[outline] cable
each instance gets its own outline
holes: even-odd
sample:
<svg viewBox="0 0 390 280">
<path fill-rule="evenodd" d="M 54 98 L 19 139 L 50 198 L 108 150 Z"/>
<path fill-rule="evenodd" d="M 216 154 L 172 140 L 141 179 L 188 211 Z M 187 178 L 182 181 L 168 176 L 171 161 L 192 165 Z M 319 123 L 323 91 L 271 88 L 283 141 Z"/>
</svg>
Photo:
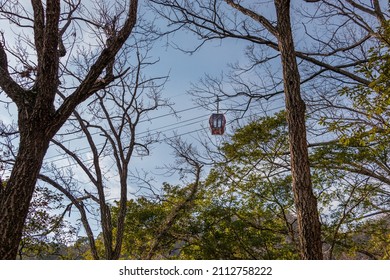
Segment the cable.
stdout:
<svg viewBox="0 0 390 280">
<path fill-rule="evenodd" d="M 160 143 L 173 138 L 191 134 L 207 130 L 207 126 L 202 128 L 183 133 L 174 135 L 175 136 L 166 136 L 158 141 Z M 174 125 L 168 125 L 166 126 L 153 129 L 156 130 L 160 130 L 155 133 L 150 136 L 152 136 L 165 132 L 184 127 L 186 127 L 189 125 L 181 125 L 164 131 L 160 131 L 161 128 L 173 126 Z M 203 118 L 199 121 L 197 121 L 190 123 L 190 125 L 203 122 L 203 121 L 208 119 L 208 116 L 206 116 L 206 119 L 203 115 L 198 117 L 187 120 L 178 123 L 184 123 L 195 119 L 198 119 Z M 66 168 L 77 165 L 79 164 L 75 163 L 71 163 L 71 164 L 58 167 L 60 169 Z M 280 106 L 278 107 L 273 108 L 269 111 L 276 111 L 280 109 L 284 108 L 284 106 Z M 144 131 L 139 133 L 138 134 L 138 135 L 148 133 L 151 131 Z M 246 117 L 248 119 L 256 115 L 257 114 L 252 114 Z M 50 161 L 52 163 L 64 159 L 62 158 L 59 159 Z M 94 160 L 92 159 L 88 160 L 83 161 L 85 162 L 91 162 Z M 95 145 L 98 147 L 98 146 L 102 146 L 105 144 L 103 143 Z M 88 149 L 91 147 L 86 147 L 81 149 L 81 150 Z M 104 158 L 110 155 L 103 155 L 105 156 L 101 156 L 101 158 Z M 87 154 L 88 152 L 86 153 L 82 153 L 79 155 Z M 57 155 L 53 157 L 63 156 L 61 155 Z M 49 159 L 48 157 L 46 160 Z M 78 152 L 80 151 L 79 149 Z M 133 156 L 136 157 L 138 156 Z"/>
<path fill-rule="evenodd" d="M 137 133 L 138 136 L 141 135 L 155 131 L 158 131 L 148 136 L 156 136 L 159 134 L 164 133 L 162 132 L 172 131 L 179 128 L 185 127 L 189 125 L 193 125 L 208 120 L 208 116 L 201 115 L 203 116 L 193 117 L 193 118 L 178 122 L 174 124 L 170 124 L 162 127 L 155 128 L 151 130 L 147 130 L 142 132 Z M 185 112 L 196 108 L 203 107 L 201 106 L 197 106 L 189 108 L 178 111 L 179 112 Z M 57 155 L 46 158 L 45 159 L 45 160 L 49 160 L 53 159 L 57 157 L 61 157 L 63 155 Z M 155 118 L 152 118 L 147 121 L 165 116 L 174 115 L 172 112 L 171 114 L 167 114 L 159 116 Z M 80 139 L 80 137 L 76 137 L 78 138 L 68 139 L 62 142 L 69 142 L 71 141 Z M 78 152 L 91 148 L 88 146 L 78 150 Z M 279 106 L 281 107 L 271 109 L 270 111 L 274 111 L 284 107 L 285 106 Z M 246 104 L 245 102 L 244 104 L 240 104 L 235 106 L 234 108 L 242 107 L 242 106 Z M 98 147 L 105 145 L 103 144 L 105 143 L 101 143 L 96 145 Z M 173 128 L 165 130 L 161 130 L 164 128 L 172 127 L 173 125 Z M 95 132 L 97 133 L 91 133 L 91 136 L 99 134 L 99 132 Z M 188 122 L 192 121 L 197 119 L 201 119 L 201 120 L 189 123 Z M 56 160 L 52 160 L 51 162 L 55 162 L 61 160 L 62 158 Z M 280 99 L 280 98 L 277 99 L 273 101 L 276 101 Z M 187 123 L 186 126 L 182 124 Z M 251 115 L 248 117 L 250 117 L 255 115 Z"/>
<path fill-rule="evenodd" d="M 137 135 L 141 135 L 155 131 L 158 131 L 149 135 L 150 136 L 156 136 L 161 133 L 169 131 L 173 131 L 173 130 L 195 124 L 200 123 L 207 120 L 209 116 L 205 116 L 204 115 L 197 117 L 193 118 L 183 121 L 161 127 L 155 128 L 151 130 L 147 130 L 142 132 L 137 133 Z M 46 158 L 46 160 L 49 160 L 57 157 L 61 157 L 63 155 L 57 155 L 50 157 Z M 83 150 L 90 149 L 90 147 L 88 146 L 78 150 L 78 152 L 82 151 Z M 282 108 L 285 106 L 279 106 L 281 107 L 274 108 L 269 111 L 274 111 Z M 195 119 L 199 119 L 201 120 L 197 121 L 183 125 L 182 124 L 195 120 Z M 173 126 L 174 127 L 166 130 L 160 130 L 163 128 L 171 127 Z M 103 144 L 105 143 L 101 143 L 96 145 L 98 147 L 105 145 Z M 52 162 L 58 161 L 62 159 L 57 159 L 59 160 L 52 160 Z M 251 114 L 253 115 L 248 116 L 248 118 L 253 116 L 256 114 Z M 242 104 L 238 105 L 237 106 L 237 107 L 242 106 Z M 66 140 L 65 142 L 70 142 L 70 140 Z M 81 137 L 78 137 L 74 139 L 78 139 Z M 95 134 L 90 134 L 93 135 L 98 133 L 93 133 Z M 181 110 L 184 111 L 186 110 Z"/>
<path fill-rule="evenodd" d="M 139 124 L 147 122 L 150 122 L 154 120 L 170 116 L 174 116 L 180 113 L 182 113 L 194 110 L 195 109 L 204 108 L 202 107 L 210 105 L 216 102 L 214 101 L 210 101 L 210 102 L 203 105 L 199 105 L 191 107 L 177 111 L 150 118 L 143 120 L 140 121 Z M 72 141 L 77 140 L 80 138 L 78 137 L 74 137 L 76 138 L 72 138 L 62 141 L 64 142 L 68 142 Z M 97 135 L 101 132 L 94 132 L 96 133 L 91 133 L 91 136 Z M 224 99 L 220 99 L 220 101 L 228 100 L 231 98 L 227 97 Z M 237 105 L 236 108 L 242 106 L 246 104 L 247 102 L 246 103 Z M 281 99 L 282 98 L 276 98 L 274 101 Z M 51 144 L 49 145 L 53 145 L 55 144 Z"/>
</svg>

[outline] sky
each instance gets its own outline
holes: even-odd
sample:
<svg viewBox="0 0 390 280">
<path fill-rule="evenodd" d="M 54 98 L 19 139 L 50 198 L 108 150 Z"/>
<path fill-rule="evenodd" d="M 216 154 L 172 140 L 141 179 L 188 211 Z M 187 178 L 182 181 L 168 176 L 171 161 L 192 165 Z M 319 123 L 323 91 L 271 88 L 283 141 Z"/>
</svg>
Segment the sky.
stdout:
<svg viewBox="0 0 390 280">
<path fill-rule="evenodd" d="M 169 115 L 170 111 L 160 109 L 150 114 L 151 121 L 142 123 L 139 128 L 140 135 L 144 135 L 147 129 L 153 132 L 162 132 L 163 138 L 170 137 L 176 133 L 191 142 L 197 143 L 205 138 L 204 132 L 209 137 L 208 120 L 213 111 L 199 106 L 187 92 L 191 88 L 191 84 L 196 83 L 207 74 L 213 76 L 229 73 L 229 64 L 237 62 L 245 64 L 246 58 L 244 54 L 247 43 L 231 39 L 211 41 L 207 43 L 196 52 L 190 55 L 167 45 L 167 39 L 165 38 L 154 43 L 153 48 L 150 53 L 151 59 L 159 59 L 159 62 L 148 69 L 148 75 L 169 75 L 162 97 L 167 98 L 174 103 L 173 107 L 179 118 Z M 135 159 L 134 164 L 138 168 L 156 172 L 156 167 L 173 162 L 172 150 L 162 143 L 154 145 L 151 156 Z M 194 35 L 180 31 L 169 37 L 168 41 L 182 47 L 194 46 L 199 44 Z M 271 114 L 283 108 L 283 97 L 279 96 L 274 102 L 262 102 L 263 109 L 258 103 L 257 113 L 261 115 L 266 111 Z M 15 108 L 11 106 L 11 116 L 4 108 L 0 108 L 0 120 L 8 124 L 16 119 Z M 57 164 L 61 163 L 61 156 L 57 157 L 52 148 L 47 155 L 50 161 L 54 160 Z M 233 116 L 225 112 L 228 120 L 227 133 L 231 133 L 236 123 L 231 123 Z M 272 1 L 257 1 L 263 4 L 262 9 L 273 10 Z M 222 109 L 227 107 L 229 101 L 222 100 L 220 105 Z M 221 141 L 220 137 L 211 137 L 217 144 Z M 167 178 L 162 177 L 157 179 L 159 185 Z M 269 17 L 273 12 L 262 11 Z M 161 29 L 164 29 L 166 23 L 162 23 Z M 76 141 L 75 146 L 83 145 Z M 281 65 L 270 65 L 275 68 Z M 216 100 L 208 100 L 212 103 Z M 254 76 L 253 80 L 259 78 Z M 0 98 L 5 98 L 2 94 Z"/>
<path fill-rule="evenodd" d="M 150 55 L 154 59 L 160 59 L 158 63 L 148 68 L 149 73 L 144 74 L 152 76 L 169 75 L 162 97 L 170 99 L 173 104 L 174 110 L 178 112 L 177 117 L 172 115 L 170 111 L 161 109 L 150 113 L 151 121 L 143 122 L 137 130 L 142 136 L 148 129 L 154 132 L 162 132 L 162 138 L 171 137 L 176 133 L 183 136 L 186 140 L 195 143 L 201 140 L 202 133 L 208 133 L 207 124 L 209 116 L 212 112 L 199 107 L 186 92 L 190 89 L 191 83 L 195 83 L 206 74 L 218 75 L 226 68 L 227 64 L 235 61 L 243 55 L 243 45 L 233 41 L 227 42 L 210 42 L 192 55 L 187 54 L 166 45 L 166 38 L 155 43 Z M 164 181 L 173 184 L 186 184 L 176 176 L 166 177 L 165 172 L 161 167 L 168 164 L 174 164 L 175 160 L 172 149 L 162 142 L 153 145 L 150 156 L 140 157 L 134 157 L 130 165 L 130 171 L 135 172 L 147 172 L 149 177 L 153 177 L 155 188 L 159 188 Z M 58 153 L 52 146 L 47 153 L 45 162 L 55 164 L 61 167 L 69 167 L 69 160 L 65 159 L 62 153 Z M 0 103 L 0 120 L 5 124 L 16 122 L 16 108 L 12 105 L 7 109 Z M 172 37 L 178 45 L 184 42 L 191 46 L 191 41 L 198 43 L 191 34 L 177 33 Z M 112 201 L 119 197 L 119 187 L 111 187 L 107 190 L 108 200 Z M 88 146 L 82 140 L 77 140 L 67 144 L 67 147 L 75 149 Z M 136 193 L 139 189 L 139 183 L 129 180 L 129 194 Z M 89 182 L 87 177 L 82 171 L 75 169 L 75 175 L 80 181 Z M 7 42 L 11 41 L 11 33 L 3 23 L 0 28 L 6 32 Z M 84 158 L 91 157 L 87 150 L 83 150 Z M 107 167 L 111 165 L 108 158 L 103 160 Z M 6 100 L 5 96 L 1 93 L 0 100 Z M 77 215 L 70 217 L 71 221 L 77 219 Z M 116 178 L 112 176 L 112 182 L 117 182 Z M 187 134 L 194 131 L 199 131 L 195 133 Z M 202 127 L 206 129 L 199 132 Z"/>
<path fill-rule="evenodd" d="M 245 55 L 246 42 L 233 39 L 209 41 L 197 51 L 190 55 L 168 45 L 167 42 L 172 43 L 184 48 L 198 45 L 199 41 L 192 35 L 179 30 L 174 34 L 155 42 L 149 55 L 152 59 L 159 59 L 158 63 L 148 68 L 146 75 L 151 76 L 169 75 L 169 79 L 165 85 L 162 97 L 167 98 L 173 103 L 172 107 L 177 114 L 175 117 L 170 110 L 162 109 L 154 111 L 149 114 L 150 121 L 143 121 L 137 129 L 140 136 L 145 136 L 148 129 L 153 133 L 161 133 L 160 139 L 169 139 L 176 134 L 181 136 L 184 140 L 202 149 L 200 142 L 206 141 L 213 142 L 216 147 L 222 144 L 224 138 L 220 136 L 212 136 L 208 128 L 208 118 L 214 111 L 199 106 L 188 92 L 193 84 L 197 84 L 206 74 L 217 77 L 230 71 L 229 64 L 237 63 L 244 64 L 247 59 Z M 148 177 L 153 178 L 153 183 L 157 189 L 165 182 L 173 184 L 186 185 L 189 181 L 182 181 L 178 174 L 167 176 L 163 167 L 175 163 L 175 159 L 172 148 L 162 141 L 153 145 L 150 155 L 141 157 L 137 156 L 132 159 L 130 166 L 130 171 L 136 173 L 147 173 Z M 265 114 L 271 115 L 284 108 L 283 96 L 278 96 L 275 101 L 265 102 L 254 104 L 257 116 Z M 46 163 L 53 163 L 64 168 L 70 166 L 70 161 L 51 146 L 46 156 Z M 225 110 L 231 101 L 223 99 L 220 104 L 221 111 L 226 114 L 227 120 L 226 134 L 231 134 L 239 123 L 233 122 L 234 116 Z M 86 143 L 82 139 L 67 143 L 68 148 L 81 149 L 85 159 L 92 159 Z M 1 107 L 0 112 L 0 120 L 6 123 L 10 123 L 16 119 L 15 109 L 11 107 L 11 116 Z M 114 201 L 119 195 L 119 187 L 110 187 L 107 193 L 109 200 Z M 129 194 L 138 193 L 140 183 L 129 180 Z M 84 173 L 76 169 L 74 176 L 87 183 L 88 179 Z M 246 122 L 250 116 L 250 112 L 242 119 L 238 121 L 242 124 Z M 117 182 L 115 173 L 110 177 L 110 171 L 106 171 L 108 177 L 112 178 L 112 182 Z M 102 160 L 108 166 L 112 165 L 108 157 Z M 216 108 L 217 102 L 213 99 L 208 101 L 216 105 L 210 106 Z M 245 105 L 245 100 L 236 100 L 240 104 Z M 270 8 L 269 1 L 262 1 L 268 3 L 266 9 Z M 272 65 L 272 67 L 280 67 L 280 65 Z M 165 28 L 163 21 L 161 28 Z M 253 80 L 259 78 L 254 76 Z"/>
<path fill-rule="evenodd" d="M 162 133 L 162 139 L 172 137 L 175 133 L 180 135 L 188 142 L 198 146 L 201 141 L 212 141 L 216 145 L 220 145 L 223 138 L 219 136 L 211 136 L 208 127 L 208 118 L 214 112 L 199 106 L 187 92 L 191 88 L 191 84 L 196 83 L 207 74 L 214 76 L 218 76 L 229 71 L 228 64 L 237 62 L 244 63 L 246 59 L 244 54 L 247 43 L 230 39 L 229 40 L 208 42 L 196 52 L 191 55 L 182 52 L 166 45 L 166 40 L 157 41 L 154 45 L 150 55 L 160 61 L 148 70 L 150 75 L 165 75 L 169 73 L 169 79 L 166 83 L 162 98 L 167 98 L 174 103 L 173 107 L 179 118 L 175 117 L 167 110 L 158 110 L 150 114 L 151 121 L 144 121 L 138 129 L 140 135 L 149 130 Z M 183 185 L 187 182 L 180 181 L 179 176 L 167 177 L 163 175 L 164 171 L 160 168 L 167 164 L 174 164 L 173 150 L 164 143 L 158 143 L 153 146 L 150 156 L 136 157 L 132 160 L 130 169 L 135 172 L 135 169 L 146 172 L 154 178 L 157 189 L 164 182 Z M 186 46 L 195 45 L 199 43 L 193 35 L 182 32 L 178 32 L 169 39 L 180 45 L 184 42 Z M 51 147 L 46 156 L 47 162 L 67 166 L 69 161 L 65 159 Z M 0 103 L 0 120 L 7 124 L 15 120 L 16 116 L 13 106 L 10 110 L 11 116 Z M 283 109 L 283 99 L 281 95 L 268 105 L 264 104 L 270 114 Z M 227 134 L 232 133 L 237 123 L 231 123 L 232 115 L 227 113 L 228 124 L 227 129 Z M 111 188 L 108 194 L 112 201 L 119 195 L 119 188 Z M 138 191 L 138 183 L 131 182 L 129 193 Z M 74 148 L 83 146 L 83 140 L 67 144 Z M 76 175 L 83 181 L 87 181 L 87 176 L 76 170 Z M 227 104 L 221 100 L 222 113 Z M 246 118 L 240 121 L 245 122 Z M 3 93 L 0 98 L 4 98 Z M 257 111 L 262 114 L 261 110 Z"/>
</svg>

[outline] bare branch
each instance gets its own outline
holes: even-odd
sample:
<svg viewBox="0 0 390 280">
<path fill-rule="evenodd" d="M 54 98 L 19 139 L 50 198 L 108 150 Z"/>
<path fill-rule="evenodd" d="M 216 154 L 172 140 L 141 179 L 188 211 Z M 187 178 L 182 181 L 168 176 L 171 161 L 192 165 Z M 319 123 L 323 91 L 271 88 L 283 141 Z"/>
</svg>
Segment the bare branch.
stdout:
<svg viewBox="0 0 390 280">
<path fill-rule="evenodd" d="M 166 217 L 160 226 L 158 230 L 157 234 L 154 238 L 150 247 L 149 251 L 145 252 L 144 258 L 148 260 L 152 259 L 155 255 L 158 249 L 163 238 L 175 223 L 181 213 L 190 207 L 196 197 L 198 191 L 201 186 L 200 176 L 202 171 L 203 165 L 198 159 L 197 156 L 198 152 L 190 145 L 183 142 L 179 139 L 174 139 L 176 140 L 171 141 L 172 148 L 174 149 L 180 163 L 183 168 L 184 168 L 183 164 L 189 166 L 188 172 L 194 174 L 194 182 L 190 184 L 186 187 L 188 193 L 184 199 L 177 203 Z"/>
<path fill-rule="evenodd" d="M 255 12 L 254 11 L 244 7 L 241 5 L 231 0 L 225 0 L 226 3 L 239 11 L 245 15 L 249 16 L 250 17 L 258 22 L 262 25 L 266 27 L 269 32 L 273 34 L 277 39 L 278 37 L 278 32 L 277 28 L 273 26 L 271 22 L 263 16 Z"/>
<path fill-rule="evenodd" d="M 73 111 L 76 107 L 79 104 L 98 91 L 102 89 L 112 82 L 113 78 L 107 80 L 98 80 L 99 76 L 107 65 L 107 61 L 112 61 L 131 33 L 136 23 L 138 6 L 138 0 L 132 0 L 129 6 L 128 16 L 122 28 L 101 53 L 94 64 L 90 68 L 90 70 L 87 75 L 75 91 L 70 96 L 66 98 L 61 106 L 58 110 L 54 119 L 53 128 L 56 129 L 60 126 Z"/>
<path fill-rule="evenodd" d="M 0 52 L 0 87 L 13 102 L 18 106 L 22 106 L 23 102 L 23 97 L 26 92 L 23 88 L 19 86 L 19 84 L 14 81 L 11 76 L 8 69 L 8 60 L 7 55 L 5 49 L 5 44 L 4 35 L 5 34 L 1 33 Z"/>
<path fill-rule="evenodd" d="M 94 235 L 91 227 L 82 201 L 89 198 L 90 197 L 86 197 L 80 198 L 75 196 L 69 191 L 54 180 L 47 176 L 40 173 L 39 178 L 39 179 L 49 184 L 65 195 L 72 203 L 78 210 L 81 216 L 81 220 L 88 237 L 89 243 L 91 250 L 94 259 L 99 259 L 99 255 L 96 246 Z"/>
</svg>

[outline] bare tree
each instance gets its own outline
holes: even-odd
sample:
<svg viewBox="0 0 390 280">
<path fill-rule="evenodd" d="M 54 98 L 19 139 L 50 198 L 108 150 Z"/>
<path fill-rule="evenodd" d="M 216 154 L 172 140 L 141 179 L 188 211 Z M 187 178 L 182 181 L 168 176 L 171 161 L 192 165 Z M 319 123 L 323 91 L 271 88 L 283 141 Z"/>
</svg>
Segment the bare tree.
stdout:
<svg viewBox="0 0 390 280">
<path fill-rule="evenodd" d="M 378 28 L 385 27 L 386 17 L 383 7 L 384 4 L 377 0 L 364 4 L 359 1 L 324 0 L 320 1 L 295 1 L 293 10 L 295 18 L 291 21 L 286 9 L 290 12 L 290 1 L 229 1 L 200 0 L 191 2 L 172 0 L 152 0 L 166 9 L 158 9 L 159 14 L 168 20 L 174 28 L 182 28 L 196 35 L 201 43 L 187 52 L 194 52 L 209 41 L 225 39 L 241 40 L 248 43 L 246 54 L 250 65 L 236 64 L 227 81 L 207 76 L 193 93 L 201 97 L 222 96 L 228 99 L 235 97 L 248 97 L 249 101 L 243 111 L 245 112 L 254 100 L 267 100 L 279 94 L 284 93 L 289 122 L 291 147 L 292 171 L 296 180 L 303 180 L 300 184 L 308 186 L 299 190 L 294 187 L 296 195 L 305 189 L 307 192 L 304 196 L 310 197 L 308 209 L 315 207 L 316 202 L 311 190 L 307 154 L 305 126 L 305 105 L 301 97 L 303 92 L 308 100 L 321 90 L 336 94 L 341 86 L 352 85 L 369 86 L 370 80 L 355 69 L 367 62 L 367 51 L 379 35 Z M 308 256 L 302 239 L 302 254 L 309 258 L 320 258 L 320 253 Z M 319 252 L 321 247 L 318 231 L 315 240 L 314 250 Z M 310 228 L 318 230 L 320 226 L 316 219 L 305 234 L 310 235 Z M 275 69 L 276 60 L 281 58 L 283 70 Z M 267 15 L 263 10 L 276 11 Z M 316 4 L 309 4 L 304 2 L 319 2 Z M 254 74 L 258 79 L 253 79 Z"/>
<path fill-rule="evenodd" d="M 79 1 L 45 1 L 33 0 L 28 8 L 19 2 L 1 0 L 0 7 L 1 20 L 7 22 L 7 34 L 13 30 L 16 43 L 16 47 L 10 47 L 3 34 L 0 46 L 0 86 L 2 91 L 18 107 L 18 122 L 20 137 L 17 157 L 6 188 L 2 191 L 0 199 L 0 259 L 15 259 L 21 238 L 23 226 L 42 163 L 51 139 L 62 126 L 78 105 L 100 90 L 106 87 L 124 73 L 127 69 L 115 69 L 115 62 L 118 54 L 132 33 L 137 21 L 138 1 L 117 1 L 113 3 L 103 1 L 88 3 L 88 8 Z M 66 97 L 56 106 L 59 91 Z M 75 62 L 72 67 L 68 63 Z"/>
<path fill-rule="evenodd" d="M 126 213 L 131 173 L 130 161 L 137 155 L 148 155 L 150 146 L 157 141 L 157 134 L 149 135 L 146 130 L 141 137 L 138 133 L 140 125 L 147 120 L 148 113 L 160 107 L 169 105 L 167 100 L 162 99 L 161 91 L 168 77 L 146 77 L 144 73 L 145 67 L 153 65 L 156 61 L 147 61 L 147 50 L 137 50 L 136 60 L 131 70 L 116 83 L 96 94 L 94 100 L 88 104 L 83 111 L 74 111 L 72 116 L 64 127 L 65 135 L 60 135 L 51 140 L 61 154 L 66 155 L 73 166 L 68 167 L 71 172 L 64 172 L 64 167 L 57 167 L 53 164 L 45 165 L 40 175 L 39 179 L 51 185 L 64 194 L 79 211 L 82 223 L 88 238 L 93 259 L 116 259 L 120 257 L 124 232 L 124 224 Z M 92 213 L 93 207 L 98 209 L 97 219 L 100 223 L 104 247 L 104 254 L 99 253 L 88 212 Z M 118 215 L 115 223 L 113 223 L 110 199 L 110 191 L 117 204 Z M 81 138 L 86 140 L 88 144 L 88 149 L 81 151 L 74 142 Z M 80 182 L 80 172 L 89 179 L 84 184 Z M 86 158 L 87 154 L 92 158 Z M 118 189 L 118 195 L 115 194 Z"/>
<path fill-rule="evenodd" d="M 214 1 L 196 1 L 192 3 L 186 3 L 179 1 L 154 1 L 170 9 L 164 16 L 174 23 L 183 25 L 189 30 L 195 33 L 204 41 L 225 38 L 236 38 L 267 46 L 279 52 L 283 69 L 283 80 L 289 130 L 289 138 L 291 158 L 291 170 L 293 177 L 293 189 L 297 211 L 301 246 L 301 254 L 303 259 L 322 259 L 321 231 L 317 208 L 317 203 L 312 191 L 307 145 L 305 119 L 305 105 L 301 97 L 300 88 L 300 79 L 290 20 L 290 1 L 274 1 L 276 12 L 276 23 L 256 11 L 253 6 L 246 7 L 239 2 L 227 0 L 222 2 Z M 228 6 L 238 14 L 229 15 Z M 243 94 L 252 95 L 243 91 L 236 94 Z M 224 2 L 228 7 L 222 7 Z M 258 94 L 258 98 L 265 97 Z"/>
<path fill-rule="evenodd" d="M 191 208 L 202 185 L 201 177 L 203 168 L 205 164 L 201 159 L 202 157 L 197 150 L 191 144 L 185 143 L 181 138 L 176 138 L 168 141 L 170 146 L 173 148 L 176 159 L 176 163 L 175 166 L 170 167 L 170 172 L 177 172 L 181 173 L 181 176 L 192 176 L 192 182 L 190 183 L 183 189 L 185 194 L 183 198 L 176 204 L 173 207 L 162 222 L 157 231 L 156 235 L 152 241 L 149 249 L 144 253 L 144 259 L 151 260 L 156 254 L 161 245 L 162 240 L 178 219 L 181 213 Z"/>
<path fill-rule="evenodd" d="M 297 215 L 300 243 L 301 257 L 304 259 L 322 259 L 321 225 L 320 225 L 316 199 L 313 193 L 311 179 L 306 135 L 305 112 L 305 104 L 301 97 L 300 90 L 300 79 L 298 65 L 296 59 L 292 33 L 291 29 L 289 1 L 284 1 L 275 1 L 277 16 L 279 50 L 280 49 L 283 68 L 284 85 L 287 119 L 289 130 L 289 138 L 291 162 L 291 169 L 293 181 L 292 185 L 294 196 L 295 205 L 297 209 Z"/>
</svg>

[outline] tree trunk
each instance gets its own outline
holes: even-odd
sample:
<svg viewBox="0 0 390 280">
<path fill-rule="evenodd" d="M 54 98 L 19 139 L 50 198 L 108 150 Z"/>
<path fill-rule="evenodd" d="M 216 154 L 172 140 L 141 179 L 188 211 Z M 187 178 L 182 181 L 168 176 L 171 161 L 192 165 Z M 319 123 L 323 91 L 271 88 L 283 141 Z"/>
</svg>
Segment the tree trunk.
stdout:
<svg viewBox="0 0 390 280">
<path fill-rule="evenodd" d="M 89 70 L 85 77 L 80 77 L 81 82 L 75 90 L 68 95 L 56 111 L 54 101 L 58 93 L 59 77 L 59 58 L 64 56 L 63 49 L 62 35 L 66 34 L 67 29 L 72 23 L 73 14 L 78 7 L 69 3 L 70 11 L 61 13 L 61 1 L 55 1 L 31 1 L 33 20 L 34 43 L 37 57 L 37 67 L 35 83 L 29 90 L 25 89 L 16 82 L 9 71 L 7 55 L 7 48 L 3 37 L 0 43 L 0 88 L 12 101 L 18 108 L 19 114 L 18 118 L 20 138 L 19 151 L 9 180 L 5 189 L 0 192 L 0 259 L 12 259 L 16 258 L 23 227 L 42 162 L 48 148 L 50 140 L 61 127 L 76 107 L 98 91 L 106 87 L 117 78 L 112 76 L 110 72 L 105 75 L 104 79 L 99 78 L 105 69 L 110 69 L 117 54 L 123 46 L 132 32 L 137 20 L 138 0 L 130 0 L 126 17 L 115 35 L 97 57 L 95 62 L 89 66 Z M 15 17 L 11 15 L 9 23 L 14 23 L 21 28 L 26 27 L 18 23 L 19 16 Z M 2 14 L 13 14 L 15 12 L 5 10 Z M 59 25 L 64 25 L 60 30 Z M 125 70 L 119 77 L 128 70 Z"/>
<path fill-rule="evenodd" d="M 275 5 L 277 14 L 278 34 L 278 42 L 283 68 L 284 87 L 288 126 L 289 128 L 289 143 L 291 159 L 292 186 L 297 214 L 300 245 L 301 259 L 323 259 L 322 253 L 321 230 L 317 205 L 317 201 L 313 193 L 312 187 L 306 133 L 305 116 L 305 104 L 301 97 L 300 90 L 300 78 L 296 58 L 291 28 L 290 15 L 290 0 L 275 0 Z"/>
<path fill-rule="evenodd" d="M 28 213 L 30 203 L 35 187 L 37 179 L 42 163 L 44 157 L 49 145 L 50 137 L 43 132 L 45 120 L 38 120 L 39 125 L 20 126 L 20 144 L 18 154 L 9 180 L 4 191 L 0 195 L 0 223 L 1 227 L 0 242 L 0 259 L 15 259 L 17 255 L 19 243 L 21 241 L 23 226 Z"/>
</svg>

